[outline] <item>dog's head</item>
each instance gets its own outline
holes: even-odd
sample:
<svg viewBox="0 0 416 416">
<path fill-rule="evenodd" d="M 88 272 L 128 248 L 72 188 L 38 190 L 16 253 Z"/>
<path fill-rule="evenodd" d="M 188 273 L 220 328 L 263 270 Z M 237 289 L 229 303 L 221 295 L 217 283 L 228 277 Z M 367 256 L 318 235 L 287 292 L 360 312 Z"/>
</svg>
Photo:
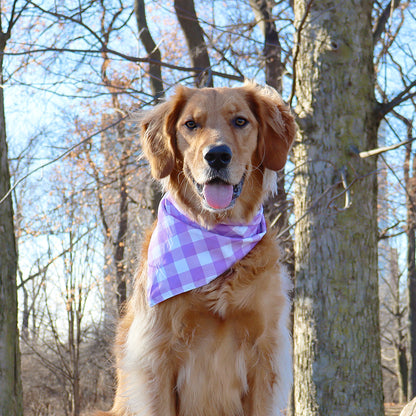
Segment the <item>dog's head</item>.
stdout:
<svg viewBox="0 0 416 416">
<path fill-rule="evenodd" d="M 150 162 L 152 175 L 157 179 L 164 179 L 165 186 L 173 195 L 182 208 L 202 224 L 212 225 L 219 221 L 248 221 L 257 210 L 264 197 L 270 176 L 270 171 L 277 171 L 283 168 L 295 134 L 295 124 L 292 114 L 279 95 L 270 88 L 261 88 L 248 83 L 239 88 L 214 88 L 194 89 L 183 87 L 178 87 L 174 96 L 168 101 L 145 113 L 141 119 L 143 152 Z"/>
</svg>

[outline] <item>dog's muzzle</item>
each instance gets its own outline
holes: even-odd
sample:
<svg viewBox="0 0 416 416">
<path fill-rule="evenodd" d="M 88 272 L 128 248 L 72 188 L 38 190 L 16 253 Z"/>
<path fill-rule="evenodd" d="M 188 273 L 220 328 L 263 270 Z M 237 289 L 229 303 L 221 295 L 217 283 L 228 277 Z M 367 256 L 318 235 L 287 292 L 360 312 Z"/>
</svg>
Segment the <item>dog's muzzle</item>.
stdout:
<svg viewBox="0 0 416 416">
<path fill-rule="evenodd" d="M 194 182 L 197 190 L 202 199 L 203 199 L 209 208 L 216 210 L 221 210 L 230 208 L 234 205 L 236 200 L 241 194 L 245 178 L 244 174 L 239 183 L 234 185 L 227 182 L 218 177 L 210 180 L 204 184 L 201 184 Z"/>
<path fill-rule="evenodd" d="M 205 203 L 208 209 L 215 210 L 222 210 L 231 208 L 235 203 L 236 199 L 240 196 L 245 178 L 244 174 L 239 183 L 235 184 L 230 183 L 229 178 L 229 173 L 228 169 L 232 159 L 232 151 L 227 145 L 221 144 L 220 145 L 210 146 L 205 149 L 203 155 L 204 159 L 208 165 L 206 169 L 206 176 L 207 180 L 202 184 L 198 183 L 193 179 L 194 184 L 198 193 Z"/>
</svg>

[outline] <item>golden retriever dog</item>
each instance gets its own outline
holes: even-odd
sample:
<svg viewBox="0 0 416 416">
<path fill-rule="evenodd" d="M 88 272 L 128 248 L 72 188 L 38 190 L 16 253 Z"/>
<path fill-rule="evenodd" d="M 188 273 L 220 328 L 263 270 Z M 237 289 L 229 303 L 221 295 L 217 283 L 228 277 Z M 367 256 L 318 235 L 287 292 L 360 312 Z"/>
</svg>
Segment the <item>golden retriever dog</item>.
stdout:
<svg viewBox="0 0 416 416">
<path fill-rule="evenodd" d="M 286 405 L 292 381 L 290 335 L 288 329 L 290 283 L 284 269 L 279 263 L 279 251 L 274 232 L 266 229 L 261 206 L 265 197 L 276 185 L 276 172 L 284 167 L 295 133 L 295 123 L 289 109 L 274 90 L 246 83 L 242 87 L 197 89 L 178 87 L 172 98 L 140 116 L 143 153 L 149 161 L 153 178 L 160 180 L 167 195 L 162 201 L 158 220 L 148 235 L 144 245 L 132 295 L 126 306 L 126 312 L 119 325 L 116 342 L 117 391 L 112 411 L 95 413 L 101 416 L 244 416 L 280 415 Z M 174 262 L 176 270 L 173 274 L 181 289 L 166 283 L 172 263 L 167 260 L 177 250 L 184 252 Z M 179 226 L 165 230 L 161 222 L 170 224 L 171 215 L 179 217 Z M 192 230 L 177 241 L 182 226 Z M 234 237 L 234 229 L 243 230 L 244 236 Z"/>
</svg>

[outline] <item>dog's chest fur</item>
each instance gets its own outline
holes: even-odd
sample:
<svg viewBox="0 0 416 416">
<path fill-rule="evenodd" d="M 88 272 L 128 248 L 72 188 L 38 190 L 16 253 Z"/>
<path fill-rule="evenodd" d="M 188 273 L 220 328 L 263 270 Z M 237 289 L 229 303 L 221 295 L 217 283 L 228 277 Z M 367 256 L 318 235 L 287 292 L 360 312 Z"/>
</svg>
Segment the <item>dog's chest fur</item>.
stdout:
<svg viewBox="0 0 416 416">
<path fill-rule="evenodd" d="M 280 368 L 276 361 L 277 335 L 287 302 L 282 284 L 280 267 L 278 263 L 279 251 L 272 236 L 268 233 L 247 256 L 234 265 L 232 269 L 202 288 L 174 297 L 150 309 L 145 299 L 145 280 L 139 280 L 141 299 L 133 298 L 128 309 L 134 308 L 134 320 L 126 335 L 125 366 L 130 368 L 135 363 L 149 362 L 162 367 L 151 369 L 172 379 L 172 388 L 176 393 L 176 407 L 187 409 L 187 415 L 199 415 L 201 409 L 217 409 L 213 414 L 247 414 L 245 407 L 253 405 L 244 401 L 245 394 L 251 389 L 259 365 L 264 365 L 271 369 Z M 279 375 L 272 373 L 269 388 L 273 389 L 274 379 Z M 130 403 L 133 407 L 140 404 Z M 264 406 L 273 406 L 270 402 Z"/>
</svg>

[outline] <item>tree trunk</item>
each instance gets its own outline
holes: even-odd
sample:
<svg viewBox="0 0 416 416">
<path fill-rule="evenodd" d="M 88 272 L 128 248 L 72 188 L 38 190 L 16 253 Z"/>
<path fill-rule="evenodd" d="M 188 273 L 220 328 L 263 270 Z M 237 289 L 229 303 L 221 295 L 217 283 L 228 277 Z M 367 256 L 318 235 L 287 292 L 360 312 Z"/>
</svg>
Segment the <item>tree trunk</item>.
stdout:
<svg viewBox="0 0 416 416">
<path fill-rule="evenodd" d="M 71 392 L 70 395 L 70 406 L 71 416 L 79 416 L 81 411 L 81 402 L 80 379 L 79 369 L 80 365 L 79 359 L 81 338 L 80 313 L 79 307 L 81 303 L 81 297 L 82 285 L 77 281 L 73 267 L 74 263 L 74 242 L 72 229 L 69 233 L 69 242 L 70 246 L 67 273 L 66 302 L 67 309 L 68 331 L 69 368 Z M 71 205 L 74 206 L 72 201 Z"/>
<path fill-rule="evenodd" d="M 17 255 L 14 230 L 12 200 L 10 196 L 0 203 L 0 305 L 0 415 L 9 416 L 22 416 L 22 392 L 20 376 L 19 340 L 17 322 L 17 289 L 16 284 L 17 262 Z M 0 199 L 10 190 L 10 176 L 8 163 L 3 88 L 3 54 L 8 36 L 0 32 Z"/>
<path fill-rule="evenodd" d="M 407 278 L 408 286 L 407 295 L 408 317 L 408 333 L 409 355 L 409 366 L 408 397 L 409 400 L 416 396 L 416 265 L 415 261 L 416 243 L 416 158 L 414 155 L 412 161 L 412 144 L 411 142 L 406 145 L 406 153 L 404 167 L 404 174 L 406 190 L 407 225 L 406 229 L 407 245 Z M 407 127 L 407 137 L 412 139 L 412 123 L 408 120 Z"/>
<path fill-rule="evenodd" d="M 178 20 L 184 32 L 190 55 L 192 66 L 196 69 L 195 74 L 195 83 L 197 87 L 213 87 L 213 82 L 210 67 L 210 61 L 206 45 L 203 36 L 203 32 L 198 21 L 193 0 L 174 0 L 174 6 Z"/>
<path fill-rule="evenodd" d="M 282 94 L 282 87 L 283 65 L 281 59 L 281 47 L 277 30 L 272 15 L 272 5 L 270 1 L 266 0 L 250 0 L 249 2 L 264 38 L 263 54 L 266 84 L 272 87 Z M 266 202 L 264 207 L 266 215 L 271 223 L 279 232 L 279 239 L 283 255 L 282 261 L 286 266 L 293 279 L 294 271 L 293 239 L 288 229 L 290 212 L 285 186 L 285 172 L 283 170 L 278 173 L 277 188 L 277 194 L 269 198 Z"/>
<path fill-rule="evenodd" d="M 158 61 L 161 61 L 161 54 L 154 41 L 150 33 L 147 23 L 144 0 L 135 0 L 135 11 L 140 39 L 150 57 Z M 160 65 L 150 64 L 149 69 L 152 95 L 154 96 L 156 101 L 160 101 L 161 98 L 164 98 L 164 93 L 163 82 Z M 157 215 L 157 211 L 162 194 L 159 184 L 153 180 L 150 185 L 150 197 L 152 209 L 152 216 L 155 221 Z"/>
<path fill-rule="evenodd" d="M 263 57 L 265 64 L 265 72 L 266 84 L 271 86 L 277 90 L 281 95 L 282 91 L 282 85 L 283 65 L 281 61 L 281 47 L 278 34 L 272 15 L 272 6 L 268 0 L 248 0 L 264 37 Z"/>
<path fill-rule="evenodd" d="M 27 290 L 24 284 L 21 287 L 21 288 L 23 292 L 23 308 L 22 317 L 21 334 L 23 339 L 27 339 L 29 335 L 29 320 L 30 316 L 29 301 L 29 295 Z M 20 280 L 23 281 L 23 279 Z"/>
<path fill-rule="evenodd" d="M 125 245 L 127 237 L 128 225 L 128 197 L 126 180 L 127 156 L 123 155 L 120 164 L 120 173 L 119 178 L 120 182 L 119 191 L 119 206 L 118 229 L 117 237 L 115 243 L 115 251 L 114 256 L 116 267 L 117 295 L 117 304 L 120 317 L 124 314 L 124 305 L 127 299 L 126 265 L 125 252 Z"/>
<path fill-rule="evenodd" d="M 144 0 L 134 0 L 134 8 L 140 39 L 150 59 L 159 62 L 161 61 L 161 54 L 150 33 L 147 23 Z M 161 66 L 156 63 L 150 63 L 149 66 L 150 86 L 152 91 L 152 95 L 154 96 L 156 101 L 164 97 L 164 91 L 161 70 Z"/>
<path fill-rule="evenodd" d="M 407 400 L 408 370 L 406 348 L 406 335 L 403 324 L 404 312 L 401 302 L 400 273 L 398 257 L 398 251 L 394 248 L 390 248 L 388 261 L 390 273 L 390 281 L 389 285 L 391 289 L 392 301 L 391 308 L 394 325 L 394 330 L 393 345 L 395 357 L 396 370 L 399 394 L 399 403 L 405 403 Z"/>
<path fill-rule="evenodd" d="M 114 241 L 114 245 L 113 256 L 116 269 L 116 293 L 117 305 L 119 316 L 122 316 L 124 312 L 124 305 L 127 299 L 126 265 L 125 250 L 129 220 L 128 209 L 129 202 L 127 185 L 128 165 L 131 155 L 131 140 L 126 135 L 126 122 L 122 118 L 123 110 L 119 95 L 120 91 L 114 88 L 107 71 L 110 60 L 109 61 L 108 53 L 103 51 L 102 54 L 103 59 L 101 72 L 103 81 L 111 95 L 112 105 L 113 109 L 116 110 L 120 118 L 115 130 L 116 135 L 115 140 L 122 147 L 117 174 L 118 184 L 117 191 L 119 198 L 119 208 L 117 216 L 117 234 Z M 102 22 L 102 32 L 107 43 L 109 38 L 109 33 Z M 109 236 L 107 231 L 107 238 Z"/>
<path fill-rule="evenodd" d="M 372 30 L 371 17 L 373 1 L 352 2 L 321 0 L 295 0 L 295 23 L 300 34 L 295 81 L 299 127 L 299 139 L 294 148 L 296 168 L 295 179 L 295 214 L 298 222 L 295 231 L 296 280 L 294 309 L 294 387 L 295 415 L 304 416 L 320 415 L 331 416 L 383 415 L 383 403 L 380 344 L 377 260 L 377 167 L 375 158 L 361 159 L 350 152 L 351 145 L 363 150 L 375 147 L 378 124 L 375 112 Z M 353 185 L 348 191 L 343 187 Z"/>
<path fill-rule="evenodd" d="M 400 345 L 395 346 L 395 355 L 398 377 L 399 399 L 399 403 L 404 403 L 407 401 L 408 381 L 408 364 L 406 350 L 405 346 L 402 344 L 398 344 Z"/>
</svg>

